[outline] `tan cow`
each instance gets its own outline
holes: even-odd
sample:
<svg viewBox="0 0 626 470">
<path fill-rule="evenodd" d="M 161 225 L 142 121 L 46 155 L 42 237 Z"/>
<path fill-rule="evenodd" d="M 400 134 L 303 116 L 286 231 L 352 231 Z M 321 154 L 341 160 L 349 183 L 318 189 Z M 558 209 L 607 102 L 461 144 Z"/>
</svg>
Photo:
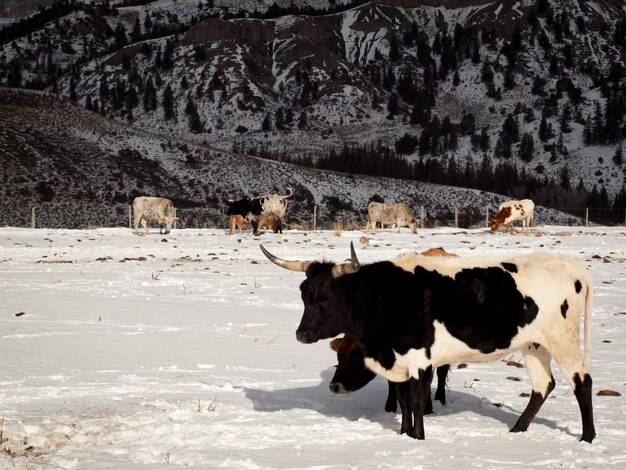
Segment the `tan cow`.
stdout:
<svg viewBox="0 0 626 470">
<path fill-rule="evenodd" d="M 368 206 L 368 221 L 364 230 L 371 228 L 374 232 L 376 229 L 376 225 L 379 221 L 383 225 L 391 225 L 392 230 L 395 226 L 400 232 L 400 227 L 407 226 L 411 229 L 412 233 L 416 233 L 418 221 L 415 217 L 412 209 L 407 205 L 402 203 L 388 204 L 371 201 Z"/>
<path fill-rule="evenodd" d="M 243 233 L 243 229 L 245 222 L 244 217 L 241 215 L 231 215 L 229 219 L 230 236 L 231 234 L 232 236 L 235 232 L 238 228 L 241 235 Z"/>
<path fill-rule="evenodd" d="M 151 197 L 142 196 L 134 198 L 132 206 L 134 217 L 134 229 L 135 233 L 139 234 L 138 229 L 138 225 L 140 221 L 144 230 L 144 235 L 148 233 L 147 221 L 153 221 L 159 222 L 160 233 L 163 233 L 163 225 L 165 225 L 165 234 L 170 233 L 172 224 L 178 219 L 175 215 L 175 209 L 171 200 L 163 197 Z"/>
<path fill-rule="evenodd" d="M 260 233 L 262 229 L 264 234 L 267 226 L 275 233 L 282 233 L 282 220 L 275 218 L 269 218 L 263 217 L 259 219 L 257 233 Z"/>
</svg>

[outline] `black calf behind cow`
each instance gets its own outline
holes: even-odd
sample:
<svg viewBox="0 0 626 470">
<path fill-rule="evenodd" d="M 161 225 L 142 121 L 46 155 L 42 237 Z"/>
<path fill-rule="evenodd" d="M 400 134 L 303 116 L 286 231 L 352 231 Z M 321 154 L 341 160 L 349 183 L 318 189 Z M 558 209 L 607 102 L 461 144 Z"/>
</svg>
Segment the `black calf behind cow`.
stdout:
<svg viewBox="0 0 626 470">
<path fill-rule="evenodd" d="M 293 195 L 293 189 L 288 187 L 289 194 L 285 195 L 273 194 L 248 198 L 243 198 L 238 200 L 228 199 L 229 206 L 227 210 L 227 215 L 231 216 L 236 215 L 242 215 L 244 219 L 252 224 L 254 234 L 258 234 L 259 219 L 274 219 L 278 221 L 278 233 L 282 233 L 282 223 L 287 205 L 286 199 Z"/>
</svg>

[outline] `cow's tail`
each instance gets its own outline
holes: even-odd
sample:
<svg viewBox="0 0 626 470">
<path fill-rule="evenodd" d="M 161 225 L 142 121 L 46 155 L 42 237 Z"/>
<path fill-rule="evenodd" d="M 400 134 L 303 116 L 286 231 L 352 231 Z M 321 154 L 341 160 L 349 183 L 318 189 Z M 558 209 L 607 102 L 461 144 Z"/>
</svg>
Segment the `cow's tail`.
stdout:
<svg viewBox="0 0 626 470">
<path fill-rule="evenodd" d="M 294 189 L 291 187 L 287 187 L 287 189 L 289 192 L 290 193 L 286 195 L 282 195 L 279 197 L 284 198 L 288 198 L 292 196 L 294 192 Z"/>
<path fill-rule="evenodd" d="M 593 287 L 591 277 L 587 274 L 585 281 L 587 285 L 585 296 L 584 326 L 584 341 L 583 364 L 586 373 L 590 373 L 590 357 L 591 327 L 591 320 L 593 305 Z"/>
</svg>

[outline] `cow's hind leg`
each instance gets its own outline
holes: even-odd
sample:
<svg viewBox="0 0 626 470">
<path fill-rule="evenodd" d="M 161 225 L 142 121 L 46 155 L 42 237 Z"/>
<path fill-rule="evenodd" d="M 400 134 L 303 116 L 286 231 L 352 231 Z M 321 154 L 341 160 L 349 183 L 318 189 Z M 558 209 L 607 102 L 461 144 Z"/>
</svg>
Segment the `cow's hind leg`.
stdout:
<svg viewBox="0 0 626 470">
<path fill-rule="evenodd" d="M 582 428 L 582 433 L 581 440 L 591 443 L 596 435 L 593 415 L 592 398 L 592 379 L 590 375 L 584 368 L 577 343 L 572 342 L 571 346 L 554 352 L 553 356 L 573 389 L 575 395 L 581 412 Z"/>
<path fill-rule="evenodd" d="M 446 364 L 438 367 L 437 368 L 436 372 L 438 380 L 437 387 L 435 395 L 435 399 L 440 401 L 441 405 L 446 405 L 445 388 L 450 365 Z"/>
<path fill-rule="evenodd" d="M 547 350 L 541 345 L 534 343 L 527 348 L 523 353 L 528 373 L 531 381 L 532 391 L 529 402 L 527 406 L 516 423 L 510 431 L 513 432 L 523 432 L 527 430 L 529 425 L 543 404 L 548 395 L 554 388 L 555 384 L 550 365 L 551 357 Z"/>
</svg>

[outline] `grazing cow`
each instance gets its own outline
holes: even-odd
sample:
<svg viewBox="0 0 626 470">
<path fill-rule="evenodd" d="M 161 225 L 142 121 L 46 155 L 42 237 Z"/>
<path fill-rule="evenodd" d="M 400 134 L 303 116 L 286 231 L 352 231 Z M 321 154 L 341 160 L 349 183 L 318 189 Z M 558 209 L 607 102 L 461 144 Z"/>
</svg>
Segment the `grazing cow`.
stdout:
<svg viewBox="0 0 626 470">
<path fill-rule="evenodd" d="M 259 234 L 262 229 L 265 234 L 265 230 L 268 226 L 274 233 L 282 233 L 282 221 L 279 219 L 271 219 L 263 217 L 259 219 L 258 224 L 258 230 Z"/>
<path fill-rule="evenodd" d="M 331 349 L 337 353 L 337 364 L 335 373 L 328 386 L 332 392 L 338 394 L 346 394 L 360 389 L 372 380 L 376 374 L 366 367 L 364 361 L 365 357 L 356 340 L 348 335 L 333 339 L 330 344 Z M 435 398 L 445 405 L 446 401 L 445 394 L 445 386 L 449 365 L 437 366 L 438 383 Z M 394 413 L 397 409 L 397 403 L 395 385 L 388 380 L 388 395 L 385 405 L 385 410 Z M 443 247 L 426 249 L 420 255 L 427 256 L 458 256 L 447 252 Z M 429 398 L 425 411 L 426 415 L 432 411 L 432 402 Z"/>
<path fill-rule="evenodd" d="M 273 256 L 261 245 L 262 252 L 279 267 L 307 273 L 300 287 L 305 310 L 295 336 L 301 343 L 311 343 L 345 333 L 359 342 L 368 368 L 394 382 L 402 413 L 401 433 L 424 440 L 423 416 L 435 367 L 453 362 L 479 362 L 496 360 L 518 350 L 523 353 L 532 388 L 529 402 L 511 432 L 525 431 L 555 385 L 550 364 L 554 358 L 572 388 L 581 412 L 582 440 L 591 442 L 595 436 L 592 405 L 592 379 L 590 375 L 590 323 L 592 304 L 592 281 L 590 273 L 573 258 L 545 253 L 539 253 L 495 258 L 429 257 L 410 254 L 391 260 L 361 266 L 351 243 L 351 261 L 340 264 L 327 262 L 287 261 Z M 580 350 L 580 318 L 584 314 L 584 355 Z"/>
<path fill-rule="evenodd" d="M 163 233 L 163 225 L 165 225 L 165 234 L 170 233 L 172 224 L 178 219 L 175 215 L 175 209 L 171 200 L 163 197 L 152 197 L 140 196 L 133 200 L 132 206 L 134 217 L 134 230 L 138 235 L 138 225 L 140 220 L 144 231 L 144 235 L 148 233 L 147 221 L 158 221 L 161 233 Z"/>
<path fill-rule="evenodd" d="M 277 219 L 282 222 L 286 209 L 287 203 L 286 199 L 293 195 L 293 189 L 288 187 L 289 194 L 285 195 L 274 194 L 249 198 L 244 198 L 237 200 L 228 200 L 229 206 L 227 211 L 227 215 L 242 215 L 244 219 L 252 224 L 254 234 L 258 234 L 258 222 L 260 218 Z"/>
<path fill-rule="evenodd" d="M 414 234 L 416 231 L 418 221 L 415 217 L 412 209 L 407 205 L 402 203 L 388 204 L 371 201 L 368 206 L 368 221 L 366 225 L 365 230 L 371 227 L 374 232 L 378 222 L 383 225 L 391 225 L 391 229 L 397 227 L 399 232 L 401 226 L 408 226 Z"/>
<path fill-rule="evenodd" d="M 348 335 L 333 339 L 330 344 L 331 349 L 337 353 L 338 362 L 335 373 L 329 385 L 330 390 L 335 394 L 344 395 L 350 392 L 358 390 L 375 378 L 376 374 L 365 366 L 364 355 L 356 340 Z M 435 398 L 445 405 L 446 401 L 445 394 L 445 385 L 450 365 L 437 366 L 438 383 Z M 397 401 L 396 388 L 394 382 L 388 381 L 388 394 L 385 405 L 385 411 L 395 413 L 397 409 Z M 428 414 L 432 413 L 432 402 L 429 397 L 424 413 Z"/>
<path fill-rule="evenodd" d="M 243 233 L 244 219 L 242 215 L 231 215 L 229 219 L 230 236 L 231 234 L 232 236 L 235 232 L 236 228 L 238 228 L 241 235 Z"/>
<path fill-rule="evenodd" d="M 522 233 L 527 229 L 529 234 L 532 225 L 534 209 L 534 201 L 527 199 L 518 201 L 508 201 L 501 204 L 496 215 L 490 224 L 491 232 L 497 231 L 500 226 L 505 224 L 506 228 L 505 232 L 509 230 L 513 231 L 513 221 L 522 220 Z"/>
</svg>

